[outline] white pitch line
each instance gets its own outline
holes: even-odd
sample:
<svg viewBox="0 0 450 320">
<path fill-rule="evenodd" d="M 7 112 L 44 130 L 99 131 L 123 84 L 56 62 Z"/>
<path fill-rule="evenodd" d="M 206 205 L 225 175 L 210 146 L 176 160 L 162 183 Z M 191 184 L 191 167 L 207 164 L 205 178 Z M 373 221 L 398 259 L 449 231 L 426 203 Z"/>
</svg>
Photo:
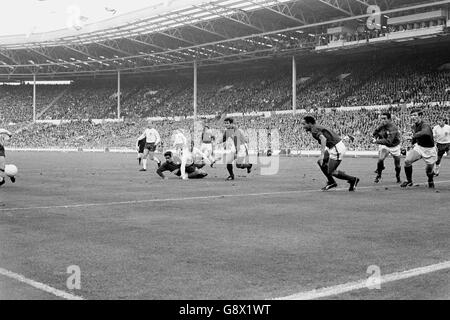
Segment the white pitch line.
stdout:
<svg viewBox="0 0 450 320">
<path fill-rule="evenodd" d="M 0 208 L 0 212 L 7 211 L 24 211 L 31 210 L 54 209 L 59 209 L 82 208 L 87 207 L 110 206 L 136 204 L 159 202 L 170 202 L 198 200 L 245 197 L 269 196 L 280 195 L 313 193 L 324 192 L 324 191 L 313 189 L 315 190 L 299 190 L 289 191 L 271 192 L 261 193 L 239 194 L 218 195 L 206 196 L 191 197 L 175 198 L 157 199 L 135 200 L 116 202 L 95 203 L 73 204 L 66 205 L 46 206 L 25 207 L 7 208 Z M 368 190 L 378 188 L 388 188 L 399 187 L 397 183 L 396 185 L 381 185 L 361 187 L 357 187 L 357 190 L 365 189 Z M 450 179 L 445 181 L 438 181 L 434 184 L 440 184 L 449 183 Z M 338 188 L 333 191 L 344 191 L 349 189 L 347 188 Z M 420 185 L 425 183 L 419 183 Z"/>
<path fill-rule="evenodd" d="M 12 272 L 2 268 L 0 268 L 0 275 L 13 279 L 33 287 L 37 289 L 68 300 L 84 300 L 84 298 L 80 296 L 73 295 L 64 291 L 57 289 L 47 285 L 27 278 L 22 275 Z"/>
<path fill-rule="evenodd" d="M 361 289 L 368 289 L 367 279 L 366 279 L 324 288 L 313 290 L 275 299 L 276 300 L 311 300 L 321 298 L 325 298 Z M 391 273 L 380 277 L 379 285 L 383 284 L 405 279 L 435 272 L 443 270 L 450 269 L 450 261 L 413 269 L 407 271 Z"/>
</svg>

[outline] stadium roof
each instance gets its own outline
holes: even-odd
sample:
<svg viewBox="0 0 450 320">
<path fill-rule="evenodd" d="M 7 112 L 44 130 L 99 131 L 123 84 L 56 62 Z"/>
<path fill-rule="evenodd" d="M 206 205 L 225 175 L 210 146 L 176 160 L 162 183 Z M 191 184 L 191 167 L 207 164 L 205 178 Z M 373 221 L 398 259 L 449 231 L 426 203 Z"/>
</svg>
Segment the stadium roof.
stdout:
<svg viewBox="0 0 450 320">
<path fill-rule="evenodd" d="M 94 24 L 27 36 L 10 36 L 0 37 L 0 77 L 11 79 L 29 78 L 31 74 L 37 74 L 40 79 L 100 75 L 115 75 L 119 69 L 123 73 L 140 74 L 144 72 L 192 68 L 193 62 L 197 60 L 199 67 L 262 59 L 274 56 L 289 56 L 313 50 L 317 40 L 329 27 L 350 23 L 365 25 L 368 5 L 378 5 L 383 13 L 392 16 L 405 14 L 425 8 L 447 7 L 450 0 L 421 2 L 416 0 L 242 0 L 189 1 L 173 0 L 171 6 L 164 5 L 169 0 L 162 0 L 160 4 L 156 4 L 151 7 Z"/>
</svg>

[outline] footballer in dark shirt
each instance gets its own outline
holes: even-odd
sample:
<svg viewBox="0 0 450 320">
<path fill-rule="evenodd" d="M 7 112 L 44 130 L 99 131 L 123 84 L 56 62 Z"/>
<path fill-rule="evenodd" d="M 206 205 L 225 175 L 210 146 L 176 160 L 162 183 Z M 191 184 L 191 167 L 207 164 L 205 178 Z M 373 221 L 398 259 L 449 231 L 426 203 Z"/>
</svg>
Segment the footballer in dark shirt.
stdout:
<svg viewBox="0 0 450 320">
<path fill-rule="evenodd" d="M 435 146 L 432 128 L 423 120 L 423 112 L 419 109 L 415 109 L 411 111 L 410 116 L 413 123 L 412 129 L 413 131 L 412 141 L 413 148 L 407 153 L 405 161 L 404 168 L 407 180 L 400 186 L 404 188 L 413 186 L 412 178 L 413 170 L 412 164 L 420 159 L 424 159 L 426 166 L 426 174 L 428 178 L 428 184 L 429 188 L 435 188 L 434 179 L 434 166 L 437 160 L 437 150 Z"/>
<path fill-rule="evenodd" d="M 304 129 L 312 134 L 313 138 L 317 140 L 321 146 L 321 154 L 318 163 L 321 170 L 328 179 L 327 185 L 321 190 L 326 191 L 338 187 L 334 177 L 342 180 L 346 180 L 350 184 L 349 191 L 355 191 L 360 179 L 349 175 L 342 171 L 337 170 L 337 169 L 341 162 L 346 151 L 346 148 L 339 135 L 326 127 L 316 124 L 316 120 L 310 116 L 305 116 L 302 123 Z"/>
<path fill-rule="evenodd" d="M 380 118 L 381 120 L 381 125 L 374 131 L 373 136 L 373 143 L 378 144 L 379 146 L 379 157 L 377 167 L 377 175 L 374 182 L 379 183 L 382 178 L 382 171 L 385 169 L 384 164 L 385 159 L 391 154 L 394 160 L 394 164 L 395 168 L 397 183 L 401 183 L 400 175 L 401 173 L 401 135 L 396 125 L 392 122 L 390 113 L 386 112 L 381 114 Z"/>
<path fill-rule="evenodd" d="M 248 139 L 244 136 L 244 132 L 235 125 L 233 118 L 225 118 L 224 122 L 226 130 L 222 138 L 225 148 L 224 158 L 227 165 L 226 165 L 229 175 L 226 180 L 234 180 L 235 178 L 233 170 L 233 161 L 235 161 L 237 169 L 247 169 L 247 173 L 250 173 L 253 165 L 248 161 L 248 145 L 247 147 Z"/>
<path fill-rule="evenodd" d="M 182 178 L 182 169 L 181 171 L 182 158 L 171 151 L 166 151 L 164 155 L 166 161 L 157 169 L 157 173 L 160 177 L 164 179 L 169 179 L 162 172 L 168 171 L 172 172 L 178 177 Z M 200 179 L 206 177 L 207 173 L 200 169 L 192 162 L 185 164 L 185 173 L 187 174 L 187 178 L 192 179 Z"/>
</svg>

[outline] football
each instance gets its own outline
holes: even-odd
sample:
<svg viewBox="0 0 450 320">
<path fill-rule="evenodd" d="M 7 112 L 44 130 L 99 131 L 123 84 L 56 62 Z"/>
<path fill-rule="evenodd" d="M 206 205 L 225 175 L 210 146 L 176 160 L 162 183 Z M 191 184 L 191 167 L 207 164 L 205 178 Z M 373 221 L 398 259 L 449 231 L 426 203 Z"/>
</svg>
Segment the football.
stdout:
<svg viewBox="0 0 450 320">
<path fill-rule="evenodd" d="M 18 169 L 15 165 L 11 164 L 7 164 L 9 165 L 5 165 L 5 174 L 9 177 L 15 177 L 18 173 Z"/>
</svg>

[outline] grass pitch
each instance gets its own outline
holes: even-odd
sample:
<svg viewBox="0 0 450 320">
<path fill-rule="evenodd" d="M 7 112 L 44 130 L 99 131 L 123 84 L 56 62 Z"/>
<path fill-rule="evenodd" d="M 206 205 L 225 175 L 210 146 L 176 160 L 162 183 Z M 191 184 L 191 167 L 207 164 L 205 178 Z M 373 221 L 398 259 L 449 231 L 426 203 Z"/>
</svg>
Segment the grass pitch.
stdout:
<svg viewBox="0 0 450 320">
<path fill-rule="evenodd" d="M 436 190 L 430 190 L 424 185 L 404 190 L 396 185 L 392 160 L 387 158 L 384 179 L 378 186 L 373 184 L 376 159 L 346 158 L 341 168 L 361 178 L 359 189 L 354 193 L 347 192 L 348 184 L 340 181 L 338 190 L 319 192 L 325 181 L 313 158 L 281 158 L 278 174 L 265 176 L 257 169 L 247 177 L 245 171 L 236 171 L 236 181 L 224 181 L 227 175 L 225 167 L 206 168 L 210 176 L 202 180 L 182 181 L 175 177 L 163 182 L 155 173 L 156 164 L 149 162 L 149 171 L 139 173 L 135 154 L 55 153 L 8 152 L 6 162 L 18 165 L 19 173 L 17 184 L 8 183 L 0 188 L 0 267 L 52 287 L 89 299 L 271 299 L 368 278 L 367 268 L 372 265 L 379 266 L 382 275 L 434 264 L 450 260 L 450 162 L 444 159 Z M 450 299 L 450 269 L 426 275 L 382 285 L 380 290 L 360 290 L 327 298 L 336 299 Z M 0 274 L 0 299 L 55 299 L 53 295 Z M 81 272 L 81 290 L 71 290 L 66 287 L 68 266 L 79 265 Z M 426 181 L 423 162 L 414 165 L 415 183 Z"/>
</svg>

